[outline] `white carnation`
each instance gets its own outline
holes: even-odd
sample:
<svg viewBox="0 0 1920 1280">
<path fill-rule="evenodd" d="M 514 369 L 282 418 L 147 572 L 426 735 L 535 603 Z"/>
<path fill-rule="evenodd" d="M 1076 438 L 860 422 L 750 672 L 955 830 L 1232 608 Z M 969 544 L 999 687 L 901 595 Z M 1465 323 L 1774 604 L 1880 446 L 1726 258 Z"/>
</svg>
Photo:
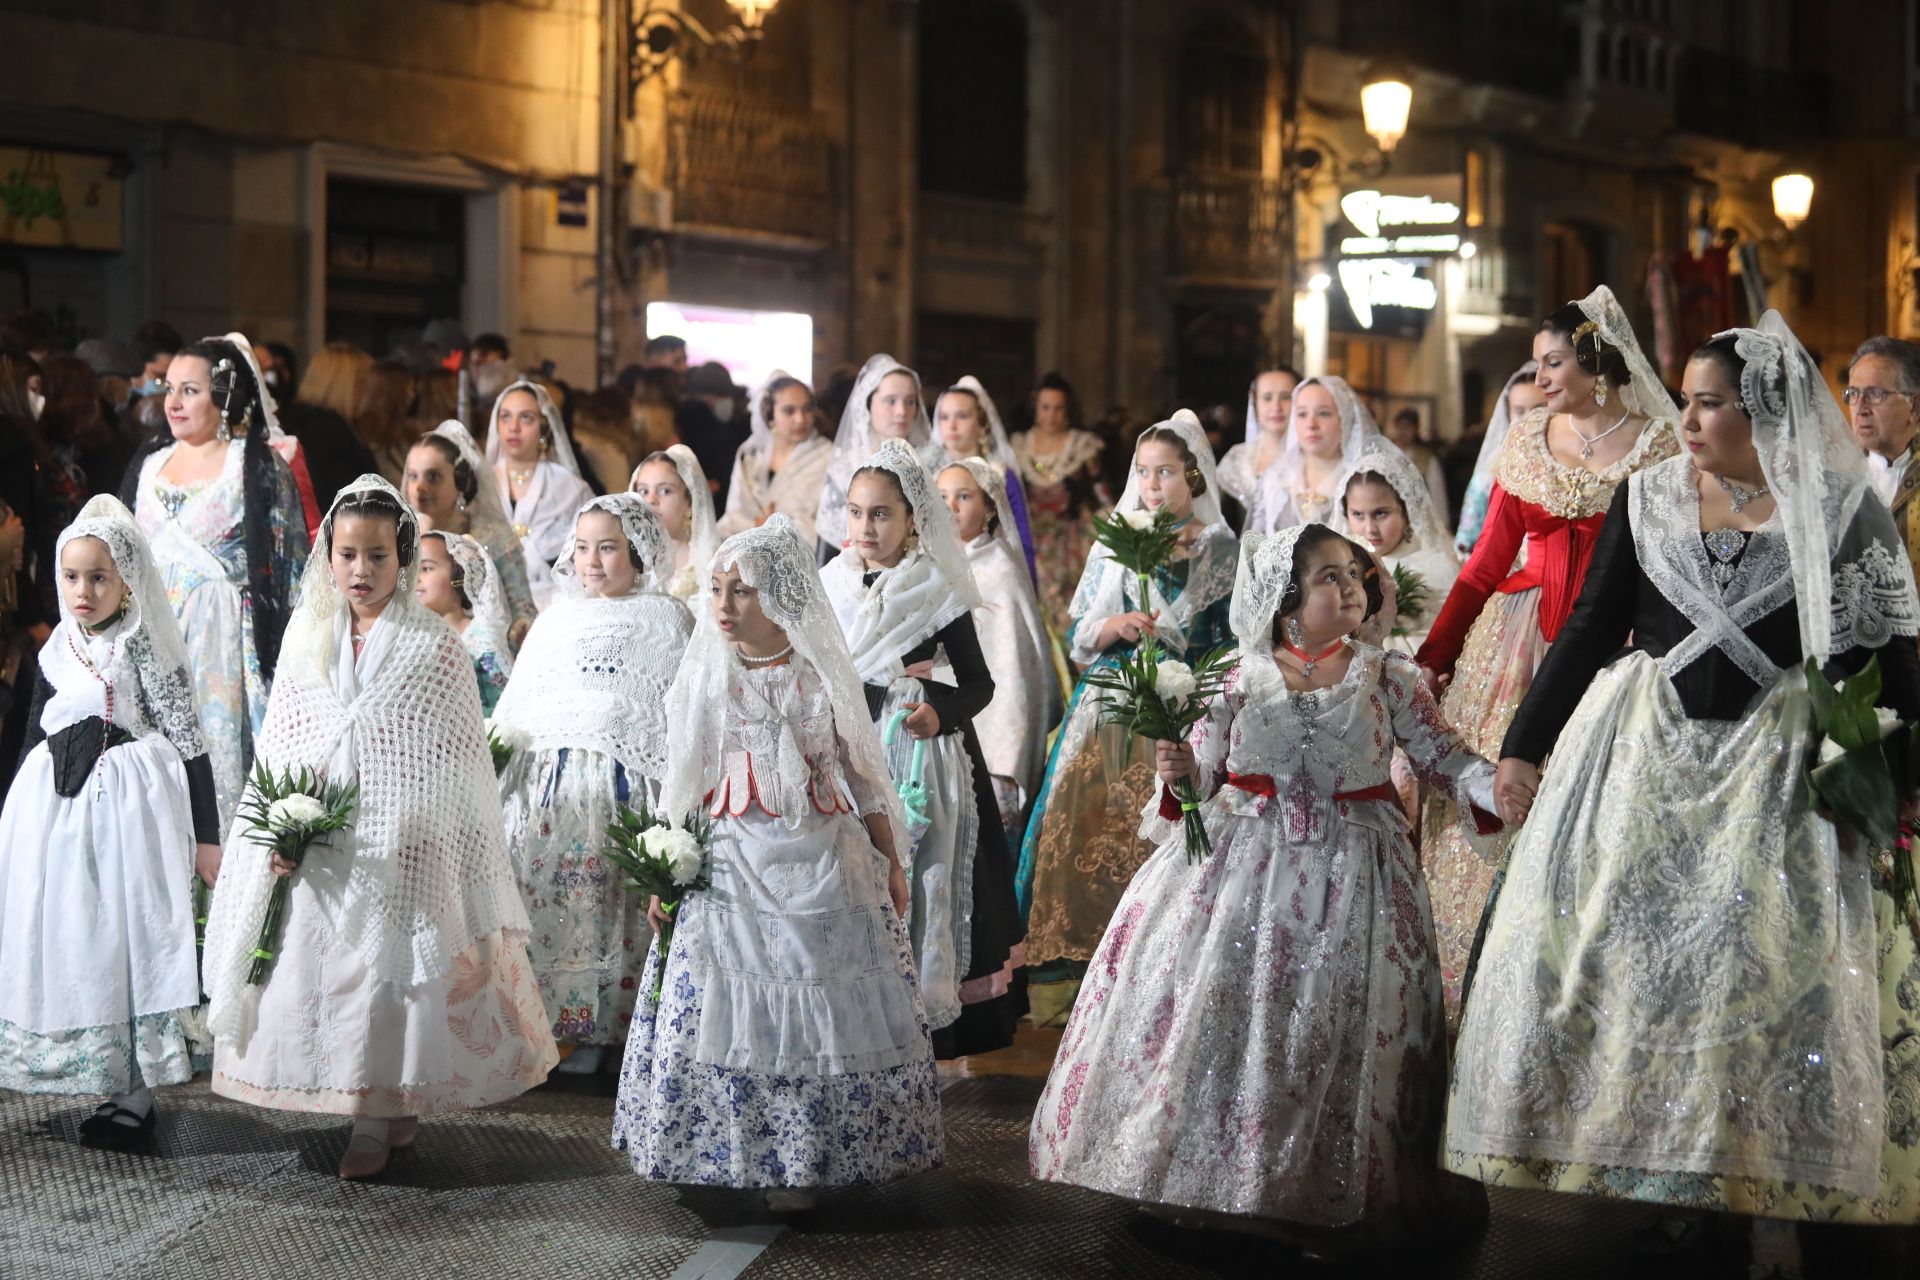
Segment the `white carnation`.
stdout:
<svg viewBox="0 0 1920 1280">
<path fill-rule="evenodd" d="M 1188 664 L 1175 660 L 1167 660 L 1157 664 L 1154 681 L 1154 687 L 1164 701 L 1171 705 L 1183 703 L 1192 697 L 1197 687 L 1197 680 Z"/>
<path fill-rule="evenodd" d="M 1152 526 L 1155 520 L 1155 513 L 1142 509 L 1138 509 L 1120 513 L 1120 518 L 1131 528 L 1144 531 Z"/>
<path fill-rule="evenodd" d="M 317 798 L 303 794 L 294 794 L 274 802 L 268 809 L 268 821 L 274 826 L 283 827 L 301 823 L 313 823 L 325 817 L 327 810 Z"/>
<path fill-rule="evenodd" d="M 504 748 L 517 751 L 526 747 L 530 740 L 527 734 L 514 727 L 501 725 L 490 719 L 484 722 L 488 737 L 497 742 Z"/>
<path fill-rule="evenodd" d="M 690 833 L 674 828 L 656 827 L 647 831 L 642 838 L 643 845 L 649 854 L 668 863 L 673 882 L 678 885 L 690 884 L 699 876 L 704 864 L 704 850 Z"/>
<path fill-rule="evenodd" d="M 1884 738 L 1890 735 L 1900 728 L 1900 721 L 1897 713 L 1889 708 L 1875 706 L 1875 710 L 1878 726 L 1879 735 Z"/>
<path fill-rule="evenodd" d="M 1845 754 L 1843 749 L 1832 737 L 1826 737 L 1822 739 L 1817 758 L 1817 765 L 1825 765 L 1841 758 Z"/>
</svg>

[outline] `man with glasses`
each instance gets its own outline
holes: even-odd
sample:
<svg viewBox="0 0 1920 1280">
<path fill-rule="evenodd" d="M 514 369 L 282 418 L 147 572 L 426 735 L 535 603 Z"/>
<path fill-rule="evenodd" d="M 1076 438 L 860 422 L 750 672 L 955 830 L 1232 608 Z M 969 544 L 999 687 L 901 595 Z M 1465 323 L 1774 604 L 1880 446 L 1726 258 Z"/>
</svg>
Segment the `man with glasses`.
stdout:
<svg viewBox="0 0 1920 1280">
<path fill-rule="evenodd" d="M 1865 451 L 1874 486 L 1892 509 L 1916 567 L 1920 569 L 1920 504 L 1913 500 L 1920 491 L 1920 466 L 1913 465 L 1916 434 L 1920 432 L 1920 415 L 1916 415 L 1915 396 L 1920 390 L 1920 346 L 1888 336 L 1875 336 L 1859 347 L 1848 370 L 1848 384 L 1843 393 L 1855 437 Z"/>
</svg>

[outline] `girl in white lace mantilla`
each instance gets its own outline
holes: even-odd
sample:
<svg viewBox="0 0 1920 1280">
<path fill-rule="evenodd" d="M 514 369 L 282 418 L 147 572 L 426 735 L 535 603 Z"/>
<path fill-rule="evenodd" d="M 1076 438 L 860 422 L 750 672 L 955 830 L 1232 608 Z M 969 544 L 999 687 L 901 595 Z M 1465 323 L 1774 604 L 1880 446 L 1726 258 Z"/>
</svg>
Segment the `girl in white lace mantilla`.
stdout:
<svg viewBox="0 0 1920 1280">
<path fill-rule="evenodd" d="M 888 441 L 854 475 L 848 492 L 849 544 L 820 574 L 845 635 L 897 787 L 924 791 L 900 851 L 913 889 L 908 921 L 929 1022 L 938 1033 L 960 1018 L 962 981 L 1001 972 L 1020 936 L 1014 925 L 1011 860 L 996 822 L 990 782 L 972 730 L 972 719 L 990 703 L 995 687 L 970 615 L 979 598 L 964 550 L 955 537 L 951 517 L 925 469 L 904 442 Z M 1010 1044 L 1011 1024 L 975 1035 L 971 1028 L 991 1019 L 981 1010 L 954 1037 L 967 1039 L 964 1049 L 939 1036 L 935 1049 L 944 1056 Z M 976 902 L 987 914 L 976 930 Z"/>
<path fill-rule="evenodd" d="M 384 1169 L 391 1149 L 411 1143 L 419 1116 L 504 1102 L 541 1082 L 558 1059 L 527 961 L 527 919 L 507 863 L 491 764 L 470 659 L 454 633 L 412 596 L 419 541 L 416 516 L 387 482 L 369 474 L 340 490 L 308 562 L 256 758 L 272 772 L 308 769 L 359 789 L 352 823 L 309 850 L 297 871 L 251 840 L 244 822 L 230 831 L 208 923 L 204 963 L 215 1044 L 213 1091 L 270 1108 L 357 1117 L 340 1175 L 370 1178 Z M 274 967 L 262 986 L 247 981 L 276 876 L 293 876 Z"/>
<path fill-rule="evenodd" d="M 1288 366 L 1258 372 L 1249 388 L 1244 439 L 1231 445 L 1219 460 L 1218 471 L 1223 492 L 1240 504 L 1244 515 L 1242 528 L 1253 533 L 1271 528 L 1262 507 L 1262 478 L 1284 455 L 1292 413 L 1292 399 L 1302 377 Z"/>
<path fill-rule="evenodd" d="M 704 472 L 691 448 L 678 443 L 643 459 L 630 476 L 629 490 L 649 502 L 669 539 L 668 563 L 658 575 L 669 595 L 689 603 L 700 593 L 700 578 L 718 545 L 711 490 Z"/>
<path fill-rule="evenodd" d="M 921 451 L 921 459 L 931 475 L 937 475 L 948 465 L 970 459 L 988 461 L 997 468 L 1001 486 L 995 501 L 1008 512 L 1007 534 L 1020 553 L 1032 581 L 1035 575 L 1035 554 L 1024 489 L 1019 479 L 1018 462 L 997 407 L 979 379 L 967 374 L 937 397 L 933 413 L 933 437 Z"/>
<path fill-rule="evenodd" d="M 1049 995 L 1065 994 L 1064 986 L 1091 957 L 1124 889 L 1152 851 L 1133 818 L 1154 788 L 1151 749 L 1122 728 L 1101 723 L 1106 696 L 1083 679 L 1073 692 L 1042 781 L 1026 834 L 1016 883 L 1029 928 L 1028 953 L 1037 964 L 1065 961 L 1035 981 L 1057 978 Z M 1213 455 L 1198 417 L 1185 409 L 1140 435 L 1118 513 L 1169 511 L 1180 538 L 1169 560 L 1152 574 L 1148 599 L 1141 600 L 1138 579 L 1098 543 L 1090 552 L 1072 601 L 1071 622 L 1072 658 L 1092 670 L 1111 669 L 1151 628 L 1170 657 L 1197 658 L 1231 639 L 1228 616 L 1238 543 L 1221 515 Z"/>
<path fill-rule="evenodd" d="M 1920 986 L 1911 938 L 1885 907 L 1878 937 L 1868 861 L 1855 840 L 1800 803 L 1809 744 L 1808 659 L 1841 677 L 1879 658 L 1883 701 L 1909 720 L 1920 717 L 1920 608 L 1902 541 L 1819 370 L 1775 312 L 1756 329 L 1731 330 L 1697 351 L 1685 370 L 1684 456 L 1635 473 L 1616 493 L 1577 604 L 1506 733 L 1500 768 L 1501 804 L 1525 814 L 1466 995 L 1446 1142 L 1448 1167 L 1496 1185 L 1529 1186 L 1783 1219 L 1914 1222 L 1920 1215 L 1920 1060 L 1913 994 Z"/>
<path fill-rule="evenodd" d="M 725 510 L 715 526 L 722 539 L 758 526 L 776 512 L 788 515 L 807 544 L 815 544 L 815 517 L 835 445 L 818 431 L 818 414 L 812 390 L 801 380 L 777 369 L 755 394 L 751 409 L 751 435 L 736 455 Z"/>
<path fill-rule="evenodd" d="M 496 476 L 462 423 L 450 418 L 429 431 L 410 449 L 406 459 L 405 496 L 419 515 L 423 530 L 453 532 L 469 536 L 488 552 L 509 616 L 507 639 L 510 651 L 517 652 L 536 612 L 529 583 L 525 551 L 508 518 Z"/>
<path fill-rule="evenodd" d="M 1341 497 L 1330 525 L 1337 531 L 1356 537 L 1377 556 L 1384 572 L 1398 568 L 1417 577 L 1424 588 L 1424 602 L 1415 610 L 1410 601 L 1396 597 L 1397 630 L 1403 634 L 1387 637 L 1385 648 L 1411 656 L 1416 651 L 1458 576 L 1460 566 L 1444 526 L 1435 512 L 1427 485 L 1406 455 L 1383 440 L 1354 457 L 1336 487 Z"/>
<path fill-rule="evenodd" d="M 149 548 L 126 508 L 109 495 L 92 499 L 56 542 L 61 618 L 42 650 L 27 752 L 0 814 L 0 971 L 10 976 L 0 987 L 0 1088 L 39 1093 L 114 1095 L 80 1126 L 84 1140 L 104 1145 L 125 1146 L 153 1128 L 151 1087 L 191 1079 L 188 1032 L 200 1005 L 191 880 L 197 863 L 210 884 L 218 863 L 219 828 L 213 777 L 196 712 L 189 661 Z"/>
<path fill-rule="evenodd" d="M 969 457 L 940 471 L 934 479 L 951 514 L 982 600 L 972 614 L 980 645 L 994 679 L 994 696 L 986 708 L 974 717 L 974 726 L 993 785 L 1000 818 L 1012 846 L 1017 847 L 1025 810 L 1036 795 L 1046 760 L 1046 742 L 1064 711 L 1060 685 L 1051 663 L 1050 646 L 1031 577 L 1026 572 L 995 462 Z"/>
<path fill-rule="evenodd" d="M 514 751 L 500 778 L 509 853 L 533 922 L 532 959 L 556 1038 L 578 1047 L 561 1069 L 581 1073 L 599 1069 L 606 1047 L 626 1040 L 646 951 L 645 904 L 628 895 L 618 871 L 600 855 L 619 805 L 655 801 L 667 765 L 666 697 L 693 626 L 686 607 L 663 591 L 657 572 L 669 563 L 668 538 L 644 498 L 624 493 L 594 499 L 580 508 L 572 528 L 572 551 L 553 565 L 554 597 L 536 621 L 493 718 L 493 731 Z"/>
<path fill-rule="evenodd" d="M 938 1165 L 942 1154 L 940 1109 L 930 1039 L 903 920 L 909 891 L 894 849 L 905 821 L 861 687 L 812 560 L 791 519 L 776 514 L 765 525 L 727 539 L 713 560 L 711 598 L 668 699 L 671 766 L 660 803 L 667 813 L 704 812 L 715 822 L 707 869 L 711 887 L 688 896 L 677 912 L 670 953 L 653 950 L 626 1053 L 612 1138 L 642 1177 L 661 1181 L 764 1188 L 774 1208 L 805 1208 L 816 1187 L 886 1181 Z M 657 964 L 665 964 L 663 1000 L 650 1000 Z"/>
<path fill-rule="evenodd" d="M 524 548 L 527 575 L 535 609 L 545 609 L 552 592 L 550 566 L 567 555 L 574 514 L 593 494 L 581 473 L 560 413 L 543 386 L 527 379 L 508 385 L 495 400 L 485 452 L 510 515 L 512 528 Z"/>
<path fill-rule="evenodd" d="M 1493 805 L 1493 769 L 1449 732 L 1412 662 L 1351 638 L 1382 600 L 1364 550 L 1320 525 L 1245 540 L 1231 610 L 1241 654 L 1239 669 L 1185 744 L 1155 744 L 1161 786 L 1188 776 L 1200 787 L 1212 855 L 1191 864 L 1170 789 L 1149 805 L 1144 833 L 1161 843 L 1127 888 L 1094 956 L 1033 1121 L 1029 1151 L 1034 1176 L 1188 1210 L 1282 1223 L 1298 1233 L 1348 1227 L 1344 1240 L 1378 1246 L 1423 1229 L 1473 1226 L 1475 1189 L 1436 1168 L 1446 1070 L 1445 1020 L 1426 895 L 1405 819 L 1388 784 L 1389 753 L 1399 743 L 1425 778 L 1484 811 Z"/>
<path fill-rule="evenodd" d="M 870 356 L 857 377 L 833 441 L 833 453 L 815 515 L 815 526 L 823 564 L 843 550 L 848 536 L 847 497 L 852 475 L 886 439 L 903 439 L 916 452 L 927 447 L 931 431 L 919 375 L 888 354 L 880 353 Z"/>
<path fill-rule="evenodd" d="M 1351 387 L 1340 377 L 1324 375 L 1307 378 L 1293 390 L 1291 422 L 1279 460 L 1270 465 L 1259 479 L 1245 528 L 1250 532 L 1271 532 L 1304 522 L 1332 522 L 1339 503 L 1339 484 L 1363 450 L 1395 448 L 1380 432 L 1371 414 Z"/>
<path fill-rule="evenodd" d="M 471 537 L 448 531 L 423 532 L 420 560 L 414 596 L 453 627 L 472 658 L 484 715 L 491 717 L 513 669 L 506 604 L 501 592 L 497 570 L 485 549 Z"/>
</svg>

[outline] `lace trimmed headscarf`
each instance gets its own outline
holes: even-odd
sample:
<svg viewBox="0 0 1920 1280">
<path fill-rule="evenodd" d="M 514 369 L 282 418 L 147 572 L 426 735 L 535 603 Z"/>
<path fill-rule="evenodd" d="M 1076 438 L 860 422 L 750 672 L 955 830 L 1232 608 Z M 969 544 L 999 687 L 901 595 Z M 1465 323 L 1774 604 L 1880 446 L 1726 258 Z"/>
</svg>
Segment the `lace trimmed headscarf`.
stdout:
<svg viewBox="0 0 1920 1280">
<path fill-rule="evenodd" d="M 816 517 L 816 536 L 832 550 L 840 550 L 847 538 L 846 500 L 853 473 L 865 462 L 873 450 L 871 400 L 886 377 L 899 372 L 913 381 L 918 407 L 906 441 L 916 452 L 926 446 L 931 433 L 924 393 L 918 374 L 888 354 L 878 353 L 869 358 L 857 378 L 842 415 Z"/>
</svg>

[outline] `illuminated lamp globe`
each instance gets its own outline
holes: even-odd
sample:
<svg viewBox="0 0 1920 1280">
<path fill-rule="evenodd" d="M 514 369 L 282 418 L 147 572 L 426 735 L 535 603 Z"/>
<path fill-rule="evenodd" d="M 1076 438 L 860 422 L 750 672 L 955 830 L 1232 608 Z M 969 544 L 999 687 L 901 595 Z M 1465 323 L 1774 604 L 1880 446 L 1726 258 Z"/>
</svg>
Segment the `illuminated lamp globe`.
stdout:
<svg viewBox="0 0 1920 1280">
<path fill-rule="evenodd" d="M 1324 292 L 1331 286 L 1332 280 L 1330 275 L 1324 271 L 1315 271 L 1306 282 L 1307 289 L 1313 292 Z"/>
<path fill-rule="evenodd" d="M 1774 212 L 1779 221 L 1790 231 L 1798 227 L 1809 216 L 1814 190 L 1814 180 L 1804 173 L 1787 173 L 1774 178 L 1772 184 L 1772 196 Z"/>
<path fill-rule="evenodd" d="M 1381 71 L 1369 76 L 1360 93 L 1365 131 L 1373 137 L 1383 153 L 1390 152 L 1407 131 L 1413 90 L 1407 77 L 1397 73 Z"/>
<path fill-rule="evenodd" d="M 750 30 L 756 30 L 761 27 L 765 19 L 778 4 L 779 0 L 728 0 L 729 6 L 735 11 L 742 26 Z"/>
</svg>

